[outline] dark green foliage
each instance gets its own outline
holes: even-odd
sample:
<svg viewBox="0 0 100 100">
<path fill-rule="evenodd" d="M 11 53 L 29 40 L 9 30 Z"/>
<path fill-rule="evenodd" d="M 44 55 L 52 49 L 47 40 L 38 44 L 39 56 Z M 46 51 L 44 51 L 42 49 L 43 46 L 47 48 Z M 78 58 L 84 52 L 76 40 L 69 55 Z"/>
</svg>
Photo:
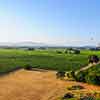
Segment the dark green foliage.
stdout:
<svg viewBox="0 0 100 100">
<path fill-rule="evenodd" d="M 75 79 L 75 71 L 71 71 L 71 73 L 70 73 L 73 79 L 74 77 Z"/>
<path fill-rule="evenodd" d="M 73 48 L 68 48 L 68 50 L 73 50 Z"/>
<path fill-rule="evenodd" d="M 62 100 L 64 100 L 67 99 L 65 100 L 72 98 L 74 98 L 74 94 L 70 93 L 66 93 L 62 98 Z"/>
<path fill-rule="evenodd" d="M 80 54 L 80 50 L 74 50 L 74 54 Z"/>
<path fill-rule="evenodd" d="M 71 71 L 67 73 L 67 77 L 70 78 L 75 78 L 75 71 Z"/>
<path fill-rule="evenodd" d="M 75 78 L 77 81 L 90 83 L 93 84 L 100 85 L 100 64 L 97 65 L 92 67 L 84 71 L 80 71 L 76 76 Z"/>
<path fill-rule="evenodd" d="M 12 67 L 5 71 L 1 71 L 0 74 L 1 75 L 10 74 L 8 73 L 16 71 L 22 68 L 19 66 L 12 66 Z"/>
<path fill-rule="evenodd" d="M 98 75 L 95 74 L 97 73 L 92 73 L 86 76 L 86 82 L 98 85 L 100 85 L 100 76 Z"/>
<path fill-rule="evenodd" d="M 87 70 L 88 75 L 87 73 L 85 77 L 86 77 L 86 82 L 94 84 L 100 85 L 100 64 L 99 64 L 95 66 L 94 66 L 91 68 Z"/>
<path fill-rule="evenodd" d="M 28 48 L 29 51 L 35 50 L 35 48 Z"/>
<path fill-rule="evenodd" d="M 99 61 L 99 57 L 96 55 L 90 55 L 88 59 L 89 61 L 89 63 L 98 63 Z"/>
<path fill-rule="evenodd" d="M 24 69 L 28 70 L 32 70 L 32 66 L 28 64 L 24 66 Z"/>
<path fill-rule="evenodd" d="M 68 78 L 72 78 L 71 72 L 68 72 L 67 75 Z"/>
<path fill-rule="evenodd" d="M 62 52 L 60 51 L 55 51 L 59 54 L 62 54 Z"/>
<path fill-rule="evenodd" d="M 65 76 L 65 71 L 59 71 L 56 73 L 56 77 L 59 78 L 64 78 Z"/>
<path fill-rule="evenodd" d="M 86 74 L 86 72 L 80 71 L 75 77 L 76 81 L 82 82 L 86 82 L 85 78 Z"/>
</svg>

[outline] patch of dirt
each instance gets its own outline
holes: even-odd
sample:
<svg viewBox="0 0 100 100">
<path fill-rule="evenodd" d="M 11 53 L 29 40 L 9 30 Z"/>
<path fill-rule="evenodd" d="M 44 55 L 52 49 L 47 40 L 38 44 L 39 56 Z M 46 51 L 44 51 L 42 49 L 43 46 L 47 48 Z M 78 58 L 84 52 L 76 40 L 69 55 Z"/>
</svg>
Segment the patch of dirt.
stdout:
<svg viewBox="0 0 100 100">
<path fill-rule="evenodd" d="M 100 87 L 99 86 L 95 86 L 81 83 L 72 81 L 65 81 L 57 79 L 56 78 L 56 72 L 50 71 L 32 71 L 21 70 L 17 71 L 8 75 L 1 77 L 0 78 L 0 100 L 57 100 L 56 98 L 63 96 L 66 92 L 68 86 L 69 87 L 73 85 L 81 85 L 85 87 L 85 89 L 84 90 L 80 90 L 80 92 L 84 92 L 88 91 L 86 92 L 96 91 L 100 91 Z"/>
</svg>

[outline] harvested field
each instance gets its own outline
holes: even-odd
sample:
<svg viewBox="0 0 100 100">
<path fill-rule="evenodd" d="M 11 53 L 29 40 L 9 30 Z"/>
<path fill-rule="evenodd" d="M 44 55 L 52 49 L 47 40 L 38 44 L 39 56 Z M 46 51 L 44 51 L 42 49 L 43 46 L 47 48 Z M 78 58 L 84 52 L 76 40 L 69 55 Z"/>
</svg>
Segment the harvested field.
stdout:
<svg viewBox="0 0 100 100">
<path fill-rule="evenodd" d="M 55 98 L 61 97 L 59 96 L 65 95 L 63 94 L 67 92 L 66 91 L 67 87 L 78 84 L 84 86 L 85 88 L 84 90 L 80 90 L 80 92 L 99 91 L 100 91 L 100 87 L 86 84 L 76 82 L 72 81 L 65 81 L 57 79 L 56 80 L 55 72 L 53 71 L 27 71 L 23 69 L 18 71 L 8 74 L 10 75 L 7 75 L 0 77 L 0 100 L 58 100 Z"/>
</svg>

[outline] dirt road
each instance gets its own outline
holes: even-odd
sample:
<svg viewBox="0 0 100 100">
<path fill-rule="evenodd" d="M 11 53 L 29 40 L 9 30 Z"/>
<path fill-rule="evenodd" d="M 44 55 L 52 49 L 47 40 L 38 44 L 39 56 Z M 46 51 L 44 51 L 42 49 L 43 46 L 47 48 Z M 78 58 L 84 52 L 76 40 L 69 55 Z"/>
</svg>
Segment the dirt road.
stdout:
<svg viewBox="0 0 100 100">
<path fill-rule="evenodd" d="M 64 81 L 56 79 L 55 72 L 51 71 L 41 72 L 43 71 L 32 71 L 20 70 L 18 71 L 17 71 L 8 75 L 1 77 L 0 78 L 0 100 L 56 100 L 57 97 L 61 96 L 66 92 L 66 88 L 73 85 L 83 85 L 86 89 L 83 90 L 85 91 L 89 91 L 87 92 L 95 90 L 100 91 L 100 87 L 80 83 L 71 81 Z"/>
</svg>

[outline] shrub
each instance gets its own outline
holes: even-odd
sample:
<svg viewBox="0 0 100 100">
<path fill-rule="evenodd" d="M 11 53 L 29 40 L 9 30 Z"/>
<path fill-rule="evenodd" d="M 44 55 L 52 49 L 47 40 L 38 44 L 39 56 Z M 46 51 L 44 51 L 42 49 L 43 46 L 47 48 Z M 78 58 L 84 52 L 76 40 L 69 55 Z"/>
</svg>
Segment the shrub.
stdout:
<svg viewBox="0 0 100 100">
<path fill-rule="evenodd" d="M 32 70 L 32 66 L 28 64 L 24 66 L 24 69 L 28 70 Z"/>
<path fill-rule="evenodd" d="M 89 63 L 98 63 L 99 61 L 99 57 L 96 55 L 91 55 L 88 57 Z"/>
<path fill-rule="evenodd" d="M 80 50 L 74 50 L 74 54 L 80 54 Z"/>
<path fill-rule="evenodd" d="M 69 78 L 72 78 L 72 74 L 70 73 L 73 71 L 71 71 L 67 73 L 67 77 Z"/>
<path fill-rule="evenodd" d="M 86 82 L 86 81 L 85 77 L 87 73 L 82 71 L 80 71 L 75 77 L 76 80 L 80 82 Z"/>
<path fill-rule="evenodd" d="M 74 98 L 74 94 L 70 93 L 66 93 L 62 98 L 62 100 L 64 100 L 67 99 L 65 100 L 72 98 Z"/>
<path fill-rule="evenodd" d="M 73 78 L 77 77 L 75 75 L 75 71 L 71 71 L 71 74 L 72 78 Z"/>
<path fill-rule="evenodd" d="M 59 78 L 64 78 L 65 77 L 65 73 L 67 72 L 64 71 L 59 71 L 56 73 L 56 77 Z"/>
<path fill-rule="evenodd" d="M 55 51 L 59 54 L 62 54 L 62 52 L 60 51 Z"/>
<path fill-rule="evenodd" d="M 28 48 L 29 51 L 35 50 L 35 48 Z"/>
<path fill-rule="evenodd" d="M 95 74 L 96 73 L 90 73 L 90 74 L 86 76 L 86 82 L 94 84 L 100 85 L 100 76 Z"/>
<path fill-rule="evenodd" d="M 75 72 L 74 71 L 70 71 L 66 73 L 66 74 L 68 78 L 72 78 L 75 79 Z"/>
<path fill-rule="evenodd" d="M 76 76 L 74 77 L 76 81 L 85 82 L 92 84 L 99 85 L 100 85 L 100 64 L 98 64 L 84 71 L 81 71 L 74 75 Z"/>
</svg>

